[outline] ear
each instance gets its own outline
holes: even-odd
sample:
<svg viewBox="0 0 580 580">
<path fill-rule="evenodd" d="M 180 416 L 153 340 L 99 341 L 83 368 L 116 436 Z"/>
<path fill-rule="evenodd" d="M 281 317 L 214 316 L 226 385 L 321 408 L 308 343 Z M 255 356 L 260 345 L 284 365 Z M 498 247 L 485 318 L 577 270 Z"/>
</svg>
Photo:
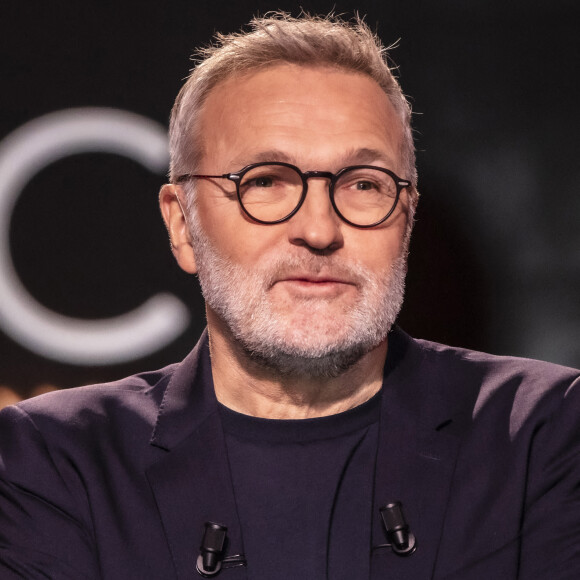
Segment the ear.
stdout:
<svg viewBox="0 0 580 580">
<path fill-rule="evenodd" d="M 194 252 L 191 243 L 191 237 L 188 224 L 184 213 L 186 205 L 185 202 L 185 193 L 181 187 L 173 184 L 166 184 L 161 188 L 159 196 L 160 209 L 169 235 L 172 252 L 180 267 L 186 272 L 194 275 L 197 271 Z"/>
</svg>

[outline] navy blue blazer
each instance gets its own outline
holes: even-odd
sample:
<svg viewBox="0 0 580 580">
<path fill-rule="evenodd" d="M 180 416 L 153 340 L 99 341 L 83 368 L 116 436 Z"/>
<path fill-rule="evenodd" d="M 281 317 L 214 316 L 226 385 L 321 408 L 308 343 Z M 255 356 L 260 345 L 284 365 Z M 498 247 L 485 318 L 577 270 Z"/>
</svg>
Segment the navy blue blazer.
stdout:
<svg viewBox="0 0 580 580">
<path fill-rule="evenodd" d="M 580 579 L 580 371 L 536 361 L 492 356 L 412 339 L 397 329 L 390 334 L 383 390 L 370 555 L 372 579 L 503 579 Z M 0 413 L 0 579 L 190 579 L 198 577 L 195 568 L 204 522 L 211 520 L 228 525 L 228 554 L 244 552 L 225 452 L 225 444 L 213 388 L 206 335 L 182 363 L 112 383 L 58 392 L 31 399 Z M 406 559 L 379 545 L 386 543 L 378 508 L 395 499 L 402 501 L 409 524 L 417 538 L 418 550 Z M 246 579 L 246 567 L 222 570 L 219 577 L 227 580 Z"/>
</svg>

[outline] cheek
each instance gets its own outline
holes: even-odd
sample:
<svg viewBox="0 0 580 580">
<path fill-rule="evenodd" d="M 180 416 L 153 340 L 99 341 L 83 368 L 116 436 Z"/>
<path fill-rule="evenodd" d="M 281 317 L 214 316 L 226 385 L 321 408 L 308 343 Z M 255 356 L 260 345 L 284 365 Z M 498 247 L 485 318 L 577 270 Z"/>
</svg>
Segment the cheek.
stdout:
<svg viewBox="0 0 580 580">
<path fill-rule="evenodd" d="M 240 215 L 239 208 L 236 200 L 229 199 L 221 194 L 215 194 L 209 189 L 199 191 L 197 211 L 202 232 L 210 244 L 222 258 L 235 258 L 237 253 L 243 252 L 243 241 L 246 237 L 243 231 L 243 219 Z"/>
<path fill-rule="evenodd" d="M 255 268 L 266 255 L 271 245 L 264 244 L 258 236 L 246 236 L 239 234 L 234 240 L 230 239 L 227 244 L 222 245 L 225 256 L 235 263 L 246 266 L 250 269 Z"/>
<path fill-rule="evenodd" d="M 261 259 L 265 258 L 274 248 L 280 246 L 281 236 L 280 229 L 275 226 L 265 226 L 253 223 L 238 214 L 234 216 L 224 215 L 218 220 L 214 219 L 203 224 L 204 229 L 207 233 L 210 242 L 222 258 L 229 260 L 237 264 L 244 265 L 250 268 L 260 263 Z M 205 229 L 207 223 L 208 229 Z"/>
<path fill-rule="evenodd" d="M 406 230 L 406 220 L 401 220 L 402 223 L 392 224 L 386 230 L 364 231 L 357 231 L 356 240 L 352 240 L 350 254 L 352 258 L 358 260 L 361 264 L 374 271 L 381 271 L 390 267 L 394 261 L 398 259 L 403 249 L 403 242 Z M 349 241 L 345 240 L 345 248 Z"/>
</svg>

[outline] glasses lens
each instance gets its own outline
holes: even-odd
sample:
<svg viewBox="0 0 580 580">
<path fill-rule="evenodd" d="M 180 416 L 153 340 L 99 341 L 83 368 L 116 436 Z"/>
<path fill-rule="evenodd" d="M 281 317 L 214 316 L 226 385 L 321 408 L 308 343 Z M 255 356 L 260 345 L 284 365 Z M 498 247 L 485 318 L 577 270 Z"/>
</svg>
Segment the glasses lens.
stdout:
<svg viewBox="0 0 580 580">
<path fill-rule="evenodd" d="M 356 225 L 365 226 L 375 224 L 385 218 L 393 208 L 397 199 L 397 187 L 394 179 L 387 173 L 378 168 L 365 167 L 350 169 L 342 174 L 335 184 L 334 199 L 337 208 L 344 218 Z"/>
<path fill-rule="evenodd" d="M 268 222 L 274 222 L 282 219 L 289 215 L 298 205 L 302 194 L 303 184 L 300 176 L 293 168 L 275 164 L 269 164 L 251 168 L 242 178 L 239 187 L 241 202 L 247 213 L 257 220 Z"/>
</svg>

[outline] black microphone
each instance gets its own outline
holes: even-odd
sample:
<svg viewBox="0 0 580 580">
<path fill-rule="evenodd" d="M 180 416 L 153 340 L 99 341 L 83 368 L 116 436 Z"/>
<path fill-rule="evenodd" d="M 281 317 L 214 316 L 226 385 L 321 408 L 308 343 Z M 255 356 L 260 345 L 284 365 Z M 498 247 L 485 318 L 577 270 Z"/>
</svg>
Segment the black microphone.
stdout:
<svg viewBox="0 0 580 580">
<path fill-rule="evenodd" d="M 204 534 L 200 548 L 200 553 L 197 560 L 196 567 L 199 574 L 204 577 L 211 577 L 218 574 L 222 566 L 222 555 L 226 539 L 227 527 L 217 523 L 211 522 L 206 522 Z"/>
<path fill-rule="evenodd" d="M 388 540 L 392 549 L 397 555 L 404 556 L 408 556 L 415 552 L 416 548 L 416 538 L 411 532 L 403 514 L 401 501 L 395 501 L 380 508 L 380 512 Z"/>
</svg>

